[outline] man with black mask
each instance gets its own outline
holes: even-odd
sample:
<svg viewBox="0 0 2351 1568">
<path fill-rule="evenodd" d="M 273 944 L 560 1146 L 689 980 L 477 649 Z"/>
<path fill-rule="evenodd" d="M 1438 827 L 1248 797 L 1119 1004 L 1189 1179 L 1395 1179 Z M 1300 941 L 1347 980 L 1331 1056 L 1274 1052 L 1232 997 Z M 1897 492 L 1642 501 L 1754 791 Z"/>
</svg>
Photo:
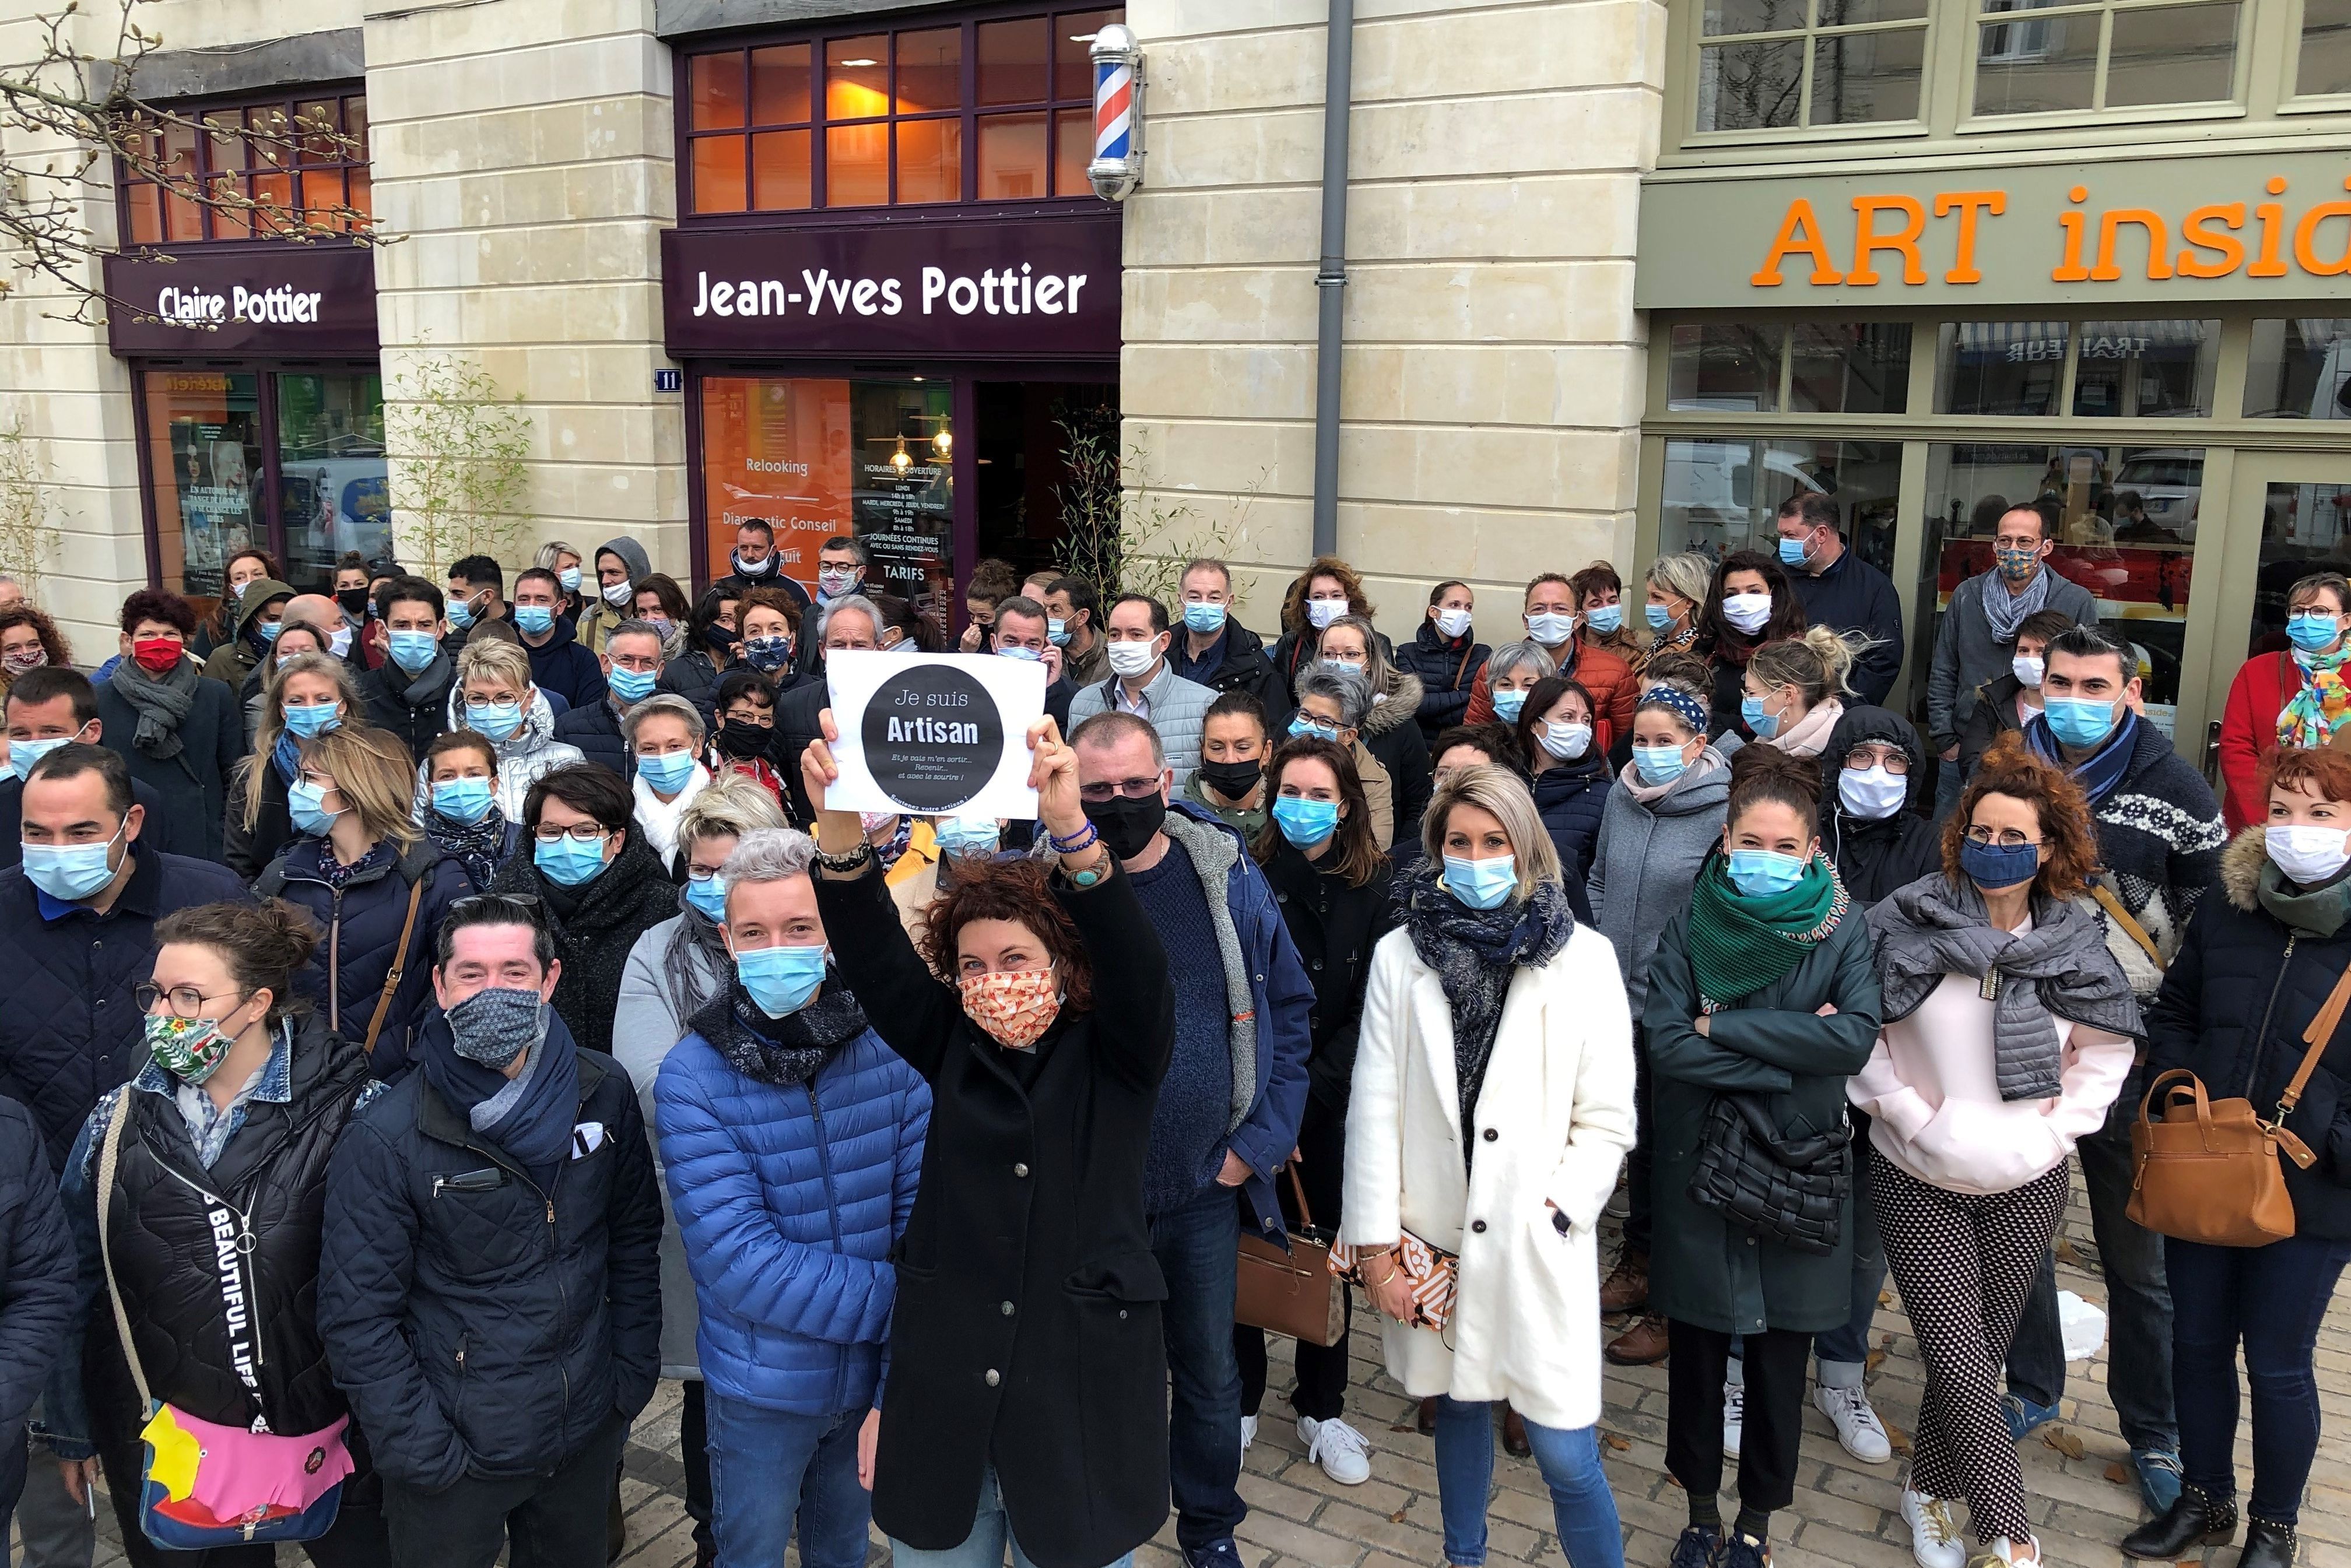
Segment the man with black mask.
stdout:
<svg viewBox="0 0 2351 1568">
<path fill-rule="evenodd" d="M 1236 1491 L 1242 1449 L 1240 1378 L 1232 1337 L 1240 1189 L 1259 1235 L 1279 1239 L 1282 1223 L 1272 1179 L 1293 1148 L 1305 1104 L 1313 992 L 1268 884 L 1235 830 L 1187 801 L 1168 805 L 1174 778 L 1157 732 L 1138 715 L 1113 710 L 1084 720 L 1073 732 L 1083 811 L 1106 848 L 1120 860 L 1167 951 L 1176 996 L 1176 1042 L 1153 1119 L 1144 1189 L 1155 1251 L 1169 1291 L 1163 1322 L 1174 1391 L 1170 1417 L 1170 1467 L 1177 1538 L 1189 1568 L 1240 1568 L 1232 1533 L 1248 1511 Z"/>
</svg>

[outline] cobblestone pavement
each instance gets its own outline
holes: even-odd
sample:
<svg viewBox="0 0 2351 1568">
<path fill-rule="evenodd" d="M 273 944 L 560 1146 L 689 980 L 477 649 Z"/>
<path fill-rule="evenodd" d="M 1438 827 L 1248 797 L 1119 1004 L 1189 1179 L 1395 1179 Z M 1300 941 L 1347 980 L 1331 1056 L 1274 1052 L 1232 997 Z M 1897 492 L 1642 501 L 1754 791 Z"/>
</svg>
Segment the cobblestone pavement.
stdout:
<svg viewBox="0 0 2351 1568">
<path fill-rule="evenodd" d="M 1432 1441 L 1413 1431 L 1411 1403 L 1378 1365 L 1376 1333 L 1359 1333 L 1348 1416 L 1374 1446 L 1373 1480 L 1359 1487 L 1338 1486 L 1305 1458 L 1282 1396 L 1287 1366 L 1279 1344 L 1258 1439 L 1247 1455 L 1240 1489 L 1251 1512 L 1238 1533 L 1248 1568 L 1393 1568 L 1442 1565 Z M 2104 1351 L 2087 1369 L 2076 1363 L 2059 1423 L 2026 1440 L 2021 1459 L 2051 1568 L 2126 1563 L 2115 1542 L 2142 1517 L 2136 1486 L 2126 1479 L 2127 1454 L 2104 1389 L 2110 1369 Z M 1795 1504 L 1774 1521 L 1776 1563 L 1909 1568 L 1908 1536 L 1896 1511 L 1901 1462 L 1865 1466 L 1844 1452 L 1825 1418 L 1810 1407 Z M 1663 1568 L 1686 1514 L 1679 1492 L 1665 1473 L 1666 1376 L 1664 1366 L 1607 1369 L 1604 1457 L 1628 1536 L 1627 1562 L 1635 1568 Z M 2340 1293 L 2321 1335 L 2317 1358 L 2326 1435 L 2303 1514 L 2307 1568 L 2351 1568 L 2351 1308 Z M 628 1568 L 684 1568 L 694 1561 L 677 1450 L 678 1386 L 665 1383 L 632 1434 L 622 1491 L 630 1520 Z M 1533 1463 L 1504 1457 L 1498 1447 L 1489 1561 L 1563 1568 L 1545 1490 Z M 1898 1300 L 1888 1294 L 1873 1336 L 1886 1353 L 1871 1378 L 1872 1401 L 1903 1442 L 1916 1420 L 1924 1372 Z M 2061 1284 L 2100 1304 L 2106 1295 L 2090 1257 L 2090 1226 L 2077 1192 L 2061 1251 Z M 1137 1568 L 1181 1568 L 1170 1527 L 1138 1554 Z M 2235 1548 L 2212 1552 L 2213 1568 L 2231 1568 Z M 110 1543 L 99 1555 L 105 1568 L 126 1561 Z M 2239 1466 L 2250 1466 L 2249 1446 L 2241 1427 Z M 888 1562 L 877 1537 L 869 1563 Z"/>
</svg>

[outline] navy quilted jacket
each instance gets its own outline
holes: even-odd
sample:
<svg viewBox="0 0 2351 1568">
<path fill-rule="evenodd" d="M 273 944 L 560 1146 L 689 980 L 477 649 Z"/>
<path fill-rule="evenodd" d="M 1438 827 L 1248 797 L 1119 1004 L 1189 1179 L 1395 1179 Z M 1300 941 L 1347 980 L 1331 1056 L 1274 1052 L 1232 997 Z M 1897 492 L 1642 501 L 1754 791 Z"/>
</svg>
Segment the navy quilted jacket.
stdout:
<svg viewBox="0 0 2351 1568">
<path fill-rule="evenodd" d="M 58 1199 L 57 1180 L 44 1158 L 43 1140 L 29 1112 L 13 1101 L 0 1099 L 0 1438 L 21 1442 L 21 1428 L 63 1343 L 75 1302 L 76 1251 Z"/>
<path fill-rule="evenodd" d="M 1613 779 L 1603 757 L 1589 755 L 1579 763 L 1556 764 L 1535 777 L 1531 788 L 1536 807 L 1557 852 L 1572 910 L 1579 921 L 1593 924 L 1586 886 Z"/>
<path fill-rule="evenodd" d="M 566 712 L 555 722 L 554 739 L 579 748 L 586 760 L 617 774 L 624 780 L 634 781 L 634 768 L 628 743 L 610 701 L 601 701 Z"/>
<path fill-rule="evenodd" d="M 672 1201 L 700 1306 L 696 1345 L 703 1376 L 714 1392 L 768 1409 L 814 1417 L 878 1406 L 883 1351 L 896 1291 L 890 1253 L 913 1209 L 932 1103 L 928 1086 L 870 1027 L 846 1043 L 806 1085 L 778 1086 L 737 1073 L 701 1031 L 723 1025 L 733 997 L 723 994 L 664 1060 L 655 1085 L 657 1130 Z"/>
<path fill-rule="evenodd" d="M 155 920 L 178 909 L 214 902 L 251 902 L 246 887 L 225 867 L 148 848 L 143 838 L 133 843 L 138 867 L 111 909 L 102 916 L 78 905 L 53 922 L 42 917 L 36 890 L 19 867 L 0 870 L 0 974 L 7 975 L 9 1005 L 0 1009 L 0 1093 L 31 1108 L 47 1142 L 52 1170 L 60 1170 L 81 1126 L 101 1095 L 129 1080 L 141 1057 L 143 1030 L 131 990 L 152 976 Z"/>
</svg>

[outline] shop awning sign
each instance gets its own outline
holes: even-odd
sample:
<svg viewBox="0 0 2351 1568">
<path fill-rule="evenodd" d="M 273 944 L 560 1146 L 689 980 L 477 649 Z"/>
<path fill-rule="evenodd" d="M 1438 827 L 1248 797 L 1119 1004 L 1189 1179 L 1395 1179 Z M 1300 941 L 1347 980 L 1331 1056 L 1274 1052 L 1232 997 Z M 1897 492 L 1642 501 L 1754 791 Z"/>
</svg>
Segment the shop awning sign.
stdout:
<svg viewBox="0 0 2351 1568">
<path fill-rule="evenodd" d="M 375 357 L 379 349 L 373 249 L 351 244 L 280 242 L 110 254 L 103 258 L 110 348 L 120 357 Z"/>
</svg>

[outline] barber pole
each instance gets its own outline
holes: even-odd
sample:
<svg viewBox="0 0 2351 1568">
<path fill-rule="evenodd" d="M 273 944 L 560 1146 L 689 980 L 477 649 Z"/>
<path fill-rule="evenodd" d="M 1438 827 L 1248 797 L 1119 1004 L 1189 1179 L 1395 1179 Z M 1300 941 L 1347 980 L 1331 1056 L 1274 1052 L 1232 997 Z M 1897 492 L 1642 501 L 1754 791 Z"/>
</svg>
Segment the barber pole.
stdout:
<svg viewBox="0 0 2351 1568">
<path fill-rule="evenodd" d="M 1141 182 L 1143 152 L 1138 115 L 1143 81 L 1141 53 L 1131 30 L 1121 23 L 1103 26 L 1091 41 L 1090 53 L 1095 70 L 1094 104 L 1095 154 L 1086 172 L 1097 194 L 1107 202 L 1121 202 Z"/>
</svg>

